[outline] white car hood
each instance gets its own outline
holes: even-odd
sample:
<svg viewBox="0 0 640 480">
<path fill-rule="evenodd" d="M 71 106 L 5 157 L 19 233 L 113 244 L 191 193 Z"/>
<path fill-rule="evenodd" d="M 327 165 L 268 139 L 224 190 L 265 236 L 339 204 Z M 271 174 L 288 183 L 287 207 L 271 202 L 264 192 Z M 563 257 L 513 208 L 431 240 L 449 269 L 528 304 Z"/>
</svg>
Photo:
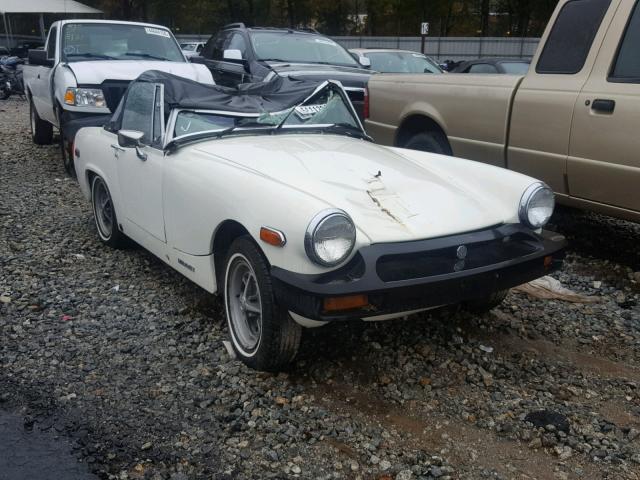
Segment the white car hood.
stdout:
<svg viewBox="0 0 640 480">
<path fill-rule="evenodd" d="M 365 141 L 334 135 L 279 135 L 275 136 L 234 137 L 197 144 L 191 148 L 279 182 L 304 194 L 313 196 L 327 203 L 327 207 L 343 208 L 352 217 L 358 229 L 374 243 L 422 239 L 478 230 L 517 219 L 517 200 L 532 179 L 509 171 L 476 163 L 442 156 L 382 147 Z M 493 192 L 496 178 L 507 175 L 503 191 Z M 485 185 L 478 177 L 477 167 L 483 176 L 492 177 Z M 254 197 L 259 200 L 259 192 L 246 192 L 247 201 Z M 291 209 L 301 197 L 291 195 Z M 453 162 L 458 168 L 447 168 L 447 162 Z M 419 162 L 411 157 L 415 154 L 421 155 Z M 283 189 L 283 195 L 291 194 L 290 189 Z M 505 190 L 512 190 L 511 194 L 505 195 Z"/>
<path fill-rule="evenodd" d="M 98 61 L 87 61 L 73 62 L 65 65 L 75 74 L 77 84 L 98 85 L 107 80 L 133 80 L 147 70 L 159 70 L 204 83 L 213 83 L 210 73 L 204 65 L 197 65 L 185 62 L 152 61 L 144 60 L 100 60 Z"/>
</svg>

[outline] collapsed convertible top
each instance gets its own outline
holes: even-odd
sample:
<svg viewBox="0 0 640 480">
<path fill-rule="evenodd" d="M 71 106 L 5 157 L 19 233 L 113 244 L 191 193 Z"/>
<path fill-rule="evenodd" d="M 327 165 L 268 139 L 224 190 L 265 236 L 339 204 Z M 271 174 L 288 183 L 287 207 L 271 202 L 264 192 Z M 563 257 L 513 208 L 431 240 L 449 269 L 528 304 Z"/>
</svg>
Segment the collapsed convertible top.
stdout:
<svg viewBox="0 0 640 480">
<path fill-rule="evenodd" d="M 119 131 L 123 113 L 123 105 L 131 88 L 135 83 L 142 82 L 164 85 L 164 111 L 167 116 L 174 108 L 217 110 L 236 113 L 261 113 L 282 111 L 300 103 L 310 96 L 324 82 L 299 79 L 292 77 L 276 77 L 268 82 L 239 84 L 236 88 L 204 84 L 165 72 L 154 70 L 148 70 L 130 83 L 113 115 L 87 117 L 71 121 L 67 128 L 70 133 L 73 129 L 73 135 L 81 128 L 87 126 L 106 126 L 110 131 Z"/>
</svg>

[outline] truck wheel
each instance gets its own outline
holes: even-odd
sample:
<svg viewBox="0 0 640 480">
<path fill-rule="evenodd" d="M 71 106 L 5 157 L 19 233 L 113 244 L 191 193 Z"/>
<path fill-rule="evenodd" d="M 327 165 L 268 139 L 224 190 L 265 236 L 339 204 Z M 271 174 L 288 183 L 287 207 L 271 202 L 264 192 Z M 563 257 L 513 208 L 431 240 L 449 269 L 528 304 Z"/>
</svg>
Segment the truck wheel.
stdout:
<svg viewBox="0 0 640 480">
<path fill-rule="evenodd" d="M 480 314 L 488 312 L 501 304 L 504 300 L 508 294 L 509 290 L 501 290 L 494 293 L 484 298 L 479 299 L 470 301 L 465 303 L 465 308 L 471 312 Z"/>
<path fill-rule="evenodd" d="M 61 128 L 59 133 L 60 139 L 60 147 L 62 159 L 63 166 L 68 175 L 73 178 L 76 178 L 75 166 L 71 149 L 72 149 L 72 142 L 67 139 L 64 134 L 64 132 Z"/>
<path fill-rule="evenodd" d="M 250 237 L 244 236 L 235 240 L 230 247 L 225 264 L 224 275 L 224 296 L 229 332 L 235 353 L 246 365 L 257 370 L 274 371 L 290 363 L 298 352 L 301 336 L 301 326 L 295 323 L 288 313 L 275 303 L 268 265 L 264 257 Z"/>
<path fill-rule="evenodd" d="M 35 144 L 40 145 L 47 145 L 52 143 L 53 137 L 53 126 L 49 123 L 40 119 L 32 101 L 30 103 L 30 122 L 32 139 Z"/>
<path fill-rule="evenodd" d="M 105 244 L 113 248 L 122 248 L 126 246 L 127 242 L 127 238 L 118 228 L 118 224 L 115 209 L 106 183 L 100 176 L 95 175 L 91 181 L 91 198 L 96 226 L 100 240 Z"/>
<path fill-rule="evenodd" d="M 448 144 L 448 142 L 445 136 L 439 132 L 433 131 L 414 134 L 405 144 L 404 148 L 439 154 L 446 155 L 451 155 L 451 150 Z"/>
</svg>

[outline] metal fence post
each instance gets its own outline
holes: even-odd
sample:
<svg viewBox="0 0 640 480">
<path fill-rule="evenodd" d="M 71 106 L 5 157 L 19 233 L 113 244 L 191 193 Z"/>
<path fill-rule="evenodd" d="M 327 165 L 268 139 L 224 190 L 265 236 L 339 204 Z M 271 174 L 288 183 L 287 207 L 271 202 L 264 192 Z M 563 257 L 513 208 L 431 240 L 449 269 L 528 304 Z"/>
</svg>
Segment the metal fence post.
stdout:
<svg viewBox="0 0 640 480">
<path fill-rule="evenodd" d="M 523 58 L 524 52 L 524 41 L 525 37 L 521 37 L 520 48 L 520 58 Z"/>
<path fill-rule="evenodd" d="M 483 46 L 483 38 L 485 37 L 479 37 L 479 45 L 478 58 L 482 58 Z"/>
</svg>

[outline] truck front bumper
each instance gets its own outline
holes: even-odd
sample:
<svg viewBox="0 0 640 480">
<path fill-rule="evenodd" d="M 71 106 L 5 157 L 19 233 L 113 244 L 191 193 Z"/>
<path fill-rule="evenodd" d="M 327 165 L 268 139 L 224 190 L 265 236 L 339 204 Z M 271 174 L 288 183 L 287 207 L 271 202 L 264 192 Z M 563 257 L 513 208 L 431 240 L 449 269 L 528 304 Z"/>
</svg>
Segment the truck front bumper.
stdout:
<svg viewBox="0 0 640 480">
<path fill-rule="evenodd" d="M 519 224 L 509 224 L 475 232 L 419 241 L 373 245 L 360 249 L 350 262 L 336 270 L 318 275 L 299 274 L 276 267 L 270 268 L 276 301 L 284 308 L 311 320 L 328 321 L 372 317 L 459 303 L 486 297 L 497 291 L 513 287 L 545 275 L 561 267 L 566 243 L 564 236 L 549 231 L 538 234 Z M 327 305 L 335 300 L 355 295 L 366 296 L 366 305 L 344 310 L 329 309 Z"/>
</svg>

